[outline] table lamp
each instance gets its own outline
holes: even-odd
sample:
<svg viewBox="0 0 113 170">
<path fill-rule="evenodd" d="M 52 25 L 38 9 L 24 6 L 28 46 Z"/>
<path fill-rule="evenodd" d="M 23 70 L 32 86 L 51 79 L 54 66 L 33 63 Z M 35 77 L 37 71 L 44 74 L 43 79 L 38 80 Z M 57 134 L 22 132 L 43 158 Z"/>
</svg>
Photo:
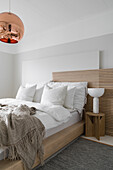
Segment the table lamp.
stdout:
<svg viewBox="0 0 113 170">
<path fill-rule="evenodd" d="M 88 88 L 88 93 L 91 97 L 95 97 L 93 99 L 93 113 L 99 113 L 99 97 L 101 97 L 104 93 L 104 88 Z"/>
</svg>

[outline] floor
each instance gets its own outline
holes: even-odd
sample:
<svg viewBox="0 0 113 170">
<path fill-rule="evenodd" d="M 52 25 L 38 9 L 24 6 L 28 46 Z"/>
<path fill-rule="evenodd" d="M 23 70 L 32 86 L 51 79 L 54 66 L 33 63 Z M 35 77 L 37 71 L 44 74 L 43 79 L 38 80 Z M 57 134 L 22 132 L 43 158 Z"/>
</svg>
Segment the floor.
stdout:
<svg viewBox="0 0 113 170">
<path fill-rule="evenodd" d="M 87 140 L 83 138 L 79 138 L 76 140 L 63 150 L 53 157 L 46 162 L 45 163 L 44 165 L 36 168 L 35 170 L 74 170 L 113 170 L 113 147 L 102 144 L 95 142 L 90 141 L 92 140 Z"/>
<path fill-rule="evenodd" d="M 81 138 L 83 138 L 93 141 L 100 143 L 102 143 L 108 145 L 113 146 L 113 136 L 109 136 L 105 135 L 106 136 L 100 137 L 100 140 L 98 140 L 94 137 L 89 137 L 81 136 Z"/>
</svg>

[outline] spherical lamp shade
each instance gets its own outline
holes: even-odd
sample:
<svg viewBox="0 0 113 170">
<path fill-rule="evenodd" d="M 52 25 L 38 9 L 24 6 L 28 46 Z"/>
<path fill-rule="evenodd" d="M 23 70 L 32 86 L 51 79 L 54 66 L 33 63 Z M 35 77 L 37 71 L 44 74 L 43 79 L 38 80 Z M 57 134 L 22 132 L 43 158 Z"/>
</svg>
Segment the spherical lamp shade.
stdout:
<svg viewBox="0 0 113 170">
<path fill-rule="evenodd" d="M 22 39 L 24 32 L 24 27 L 23 23 L 20 18 L 16 15 L 12 13 L 8 12 L 3 12 L 5 13 L 1 13 L 0 16 L 0 41 L 7 43 L 14 43 L 12 44 L 17 43 Z"/>
</svg>

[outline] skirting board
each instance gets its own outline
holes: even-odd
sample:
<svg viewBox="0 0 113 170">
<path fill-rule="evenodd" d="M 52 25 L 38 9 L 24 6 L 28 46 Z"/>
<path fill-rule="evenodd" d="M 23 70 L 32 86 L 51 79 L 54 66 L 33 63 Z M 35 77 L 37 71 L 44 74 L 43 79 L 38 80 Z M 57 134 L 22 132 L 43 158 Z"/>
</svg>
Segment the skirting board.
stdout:
<svg viewBox="0 0 113 170">
<path fill-rule="evenodd" d="M 59 132 L 45 139 L 43 143 L 44 145 L 44 160 L 45 160 L 62 148 L 75 139 L 79 136 L 84 133 L 84 122 L 83 120 L 79 122 L 67 128 L 66 128 Z M 22 161 L 17 161 L 3 160 L 1 161 L 0 162 L 0 170 L 24 170 L 23 164 Z M 38 158 L 39 157 L 37 157 L 34 164 L 33 168 L 40 164 L 40 162 Z"/>
</svg>

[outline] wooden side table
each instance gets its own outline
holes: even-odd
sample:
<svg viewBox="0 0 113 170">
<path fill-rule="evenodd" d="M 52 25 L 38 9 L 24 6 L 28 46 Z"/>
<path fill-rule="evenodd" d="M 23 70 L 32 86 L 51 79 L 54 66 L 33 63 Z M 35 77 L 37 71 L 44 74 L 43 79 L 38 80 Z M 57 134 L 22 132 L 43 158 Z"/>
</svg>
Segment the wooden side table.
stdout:
<svg viewBox="0 0 113 170">
<path fill-rule="evenodd" d="M 98 113 L 98 114 L 90 112 L 86 112 L 85 119 L 85 136 L 89 137 L 93 137 L 94 136 L 99 140 L 100 140 L 100 136 L 104 136 L 105 134 L 105 114 L 103 113 Z"/>
</svg>

